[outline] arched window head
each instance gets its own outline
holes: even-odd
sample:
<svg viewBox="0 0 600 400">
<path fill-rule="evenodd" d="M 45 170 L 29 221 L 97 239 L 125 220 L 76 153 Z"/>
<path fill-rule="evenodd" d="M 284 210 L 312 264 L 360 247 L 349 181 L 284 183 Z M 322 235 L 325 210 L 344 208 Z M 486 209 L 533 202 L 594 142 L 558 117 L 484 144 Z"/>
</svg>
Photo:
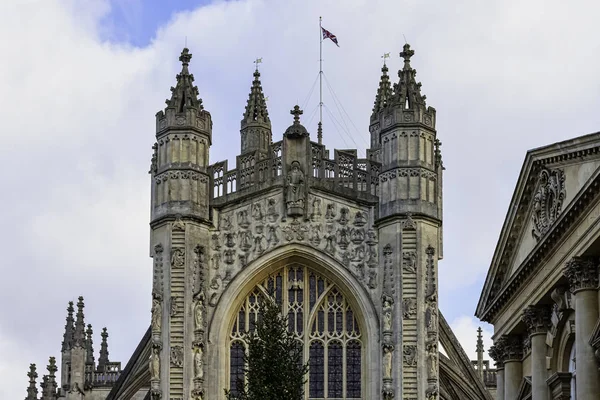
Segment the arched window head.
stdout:
<svg viewBox="0 0 600 400">
<path fill-rule="evenodd" d="M 230 358 L 230 387 L 234 394 L 237 380 L 243 376 L 243 355 L 247 347 L 247 333 L 252 330 L 254 321 L 258 318 L 259 302 L 260 298 L 272 292 L 277 303 L 281 306 L 283 314 L 288 316 L 288 325 L 291 332 L 297 337 L 299 345 L 303 348 L 304 360 L 309 362 L 309 369 L 305 391 L 305 399 L 361 399 L 364 385 L 363 378 L 364 345 L 356 315 L 344 295 L 334 283 L 303 265 L 294 263 L 284 267 L 265 279 L 251 290 L 236 313 L 229 340 Z"/>
</svg>

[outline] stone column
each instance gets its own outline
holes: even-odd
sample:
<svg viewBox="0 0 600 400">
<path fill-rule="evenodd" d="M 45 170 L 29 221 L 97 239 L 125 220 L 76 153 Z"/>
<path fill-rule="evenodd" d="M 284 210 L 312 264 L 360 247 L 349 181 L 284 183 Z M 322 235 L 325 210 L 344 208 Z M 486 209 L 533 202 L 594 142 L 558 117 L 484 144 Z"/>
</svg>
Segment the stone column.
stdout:
<svg viewBox="0 0 600 400">
<path fill-rule="evenodd" d="M 504 347 L 502 339 L 501 339 L 491 346 L 488 352 L 489 356 L 494 360 L 496 367 L 497 371 L 496 375 L 497 383 L 496 400 L 505 400 L 504 387 L 505 382 L 504 375 L 504 357 L 505 359 Z"/>
<path fill-rule="evenodd" d="M 576 373 L 576 394 L 578 400 L 590 400 L 597 399 L 600 392 L 600 378 L 593 348 L 589 345 L 589 341 L 599 315 L 598 292 L 598 268 L 596 259 L 589 257 L 573 257 L 566 265 L 564 272 L 570 283 L 570 289 L 575 299 L 575 319 Z"/>
<path fill-rule="evenodd" d="M 550 325 L 551 311 L 550 306 L 530 306 L 524 310 L 522 320 L 527 326 L 529 336 L 531 343 L 531 367 L 532 389 L 532 400 L 548 400 L 549 389 L 546 382 L 547 378 L 546 357 L 547 350 L 545 340 L 548 329 Z"/>
<path fill-rule="evenodd" d="M 506 400 L 512 400 L 517 399 L 518 394 L 523 377 L 522 370 L 523 346 L 523 338 L 519 335 L 507 335 L 500 338 L 503 341 L 505 358 L 504 363 L 505 368 L 504 377 L 504 395 Z"/>
</svg>

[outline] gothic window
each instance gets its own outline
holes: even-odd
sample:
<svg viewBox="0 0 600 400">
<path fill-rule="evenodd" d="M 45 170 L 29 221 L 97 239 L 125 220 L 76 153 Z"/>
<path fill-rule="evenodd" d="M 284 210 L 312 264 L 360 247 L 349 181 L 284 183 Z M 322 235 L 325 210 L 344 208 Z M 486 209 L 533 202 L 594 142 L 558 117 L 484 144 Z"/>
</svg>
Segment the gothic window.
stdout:
<svg viewBox="0 0 600 400">
<path fill-rule="evenodd" d="M 294 333 L 303 349 L 304 357 L 310 363 L 304 398 L 313 400 L 330 399 L 342 400 L 349 399 L 362 399 L 363 375 L 363 342 L 358 322 L 346 298 L 332 282 L 300 264 L 291 264 L 281 269 L 261 282 L 249 293 L 235 316 L 230 338 L 230 367 L 229 376 L 230 387 L 234 393 L 237 380 L 243 376 L 243 356 L 246 346 L 247 333 L 253 329 L 253 323 L 258 317 L 258 304 L 260 298 L 274 292 L 275 300 L 281 305 L 283 314 L 287 315 L 289 330 Z"/>
</svg>

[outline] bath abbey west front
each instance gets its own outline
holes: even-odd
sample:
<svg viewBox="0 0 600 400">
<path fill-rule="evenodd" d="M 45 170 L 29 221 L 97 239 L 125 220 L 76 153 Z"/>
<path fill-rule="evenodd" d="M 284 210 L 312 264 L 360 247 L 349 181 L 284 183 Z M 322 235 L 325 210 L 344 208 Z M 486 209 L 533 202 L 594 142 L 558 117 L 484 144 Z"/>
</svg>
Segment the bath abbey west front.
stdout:
<svg viewBox="0 0 600 400">
<path fill-rule="evenodd" d="M 211 400 L 224 398 L 224 389 L 231 388 L 243 372 L 248 333 L 257 317 L 259 298 L 272 291 L 309 361 L 304 399 L 404 399 L 408 400 L 493 399 L 478 371 L 471 364 L 438 308 L 438 262 L 443 255 L 442 226 L 442 155 L 437 134 L 435 109 L 427 106 L 410 59 L 414 53 L 407 44 L 400 54 L 405 62 L 393 84 L 384 65 L 370 122 L 370 145 L 365 158 L 359 158 L 356 150 L 328 150 L 322 143 L 320 125 L 314 142 L 302 122 L 302 112 L 297 105 L 291 111 L 290 124 L 281 137 L 274 137 L 257 69 L 241 124 L 241 151 L 232 170 L 225 161 L 209 164 L 213 121 L 202 103 L 189 66 L 192 55 L 185 48 L 179 57 L 183 67 L 164 110 L 156 113 L 156 140 L 151 166 L 151 229 L 150 254 L 153 259 L 153 277 L 151 325 L 124 369 L 115 363 L 111 380 L 94 360 L 91 339 L 84 336 L 83 301 L 79 303 L 76 321 L 70 308 L 62 354 L 60 386 L 53 372 L 44 378 L 42 399 L 128 399 Z M 33 367 L 27 400 L 38 399 Z"/>
</svg>

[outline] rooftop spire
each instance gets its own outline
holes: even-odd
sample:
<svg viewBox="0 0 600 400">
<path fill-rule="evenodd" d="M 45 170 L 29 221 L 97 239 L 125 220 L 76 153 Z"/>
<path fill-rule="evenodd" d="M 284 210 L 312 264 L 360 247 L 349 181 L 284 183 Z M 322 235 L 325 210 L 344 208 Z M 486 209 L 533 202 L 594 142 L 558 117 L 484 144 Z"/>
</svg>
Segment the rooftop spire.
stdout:
<svg viewBox="0 0 600 400">
<path fill-rule="evenodd" d="M 375 119 L 380 111 L 382 111 L 388 104 L 392 96 L 392 89 L 388 73 L 388 68 L 385 62 L 385 57 L 384 62 L 382 69 L 381 68 L 382 73 L 377 91 L 372 114 L 371 118 Z"/>
<path fill-rule="evenodd" d="M 98 362 L 98 368 L 106 366 L 109 362 L 109 360 L 108 355 L 109 355 L 107 339 L 109 335 L 108 335 L 106 326 L 104 327 L 101 334 L 102 339 L 100 351 L 100 354 Z"/>
<path fill-rule="evenodd" d="M 202 100 L 198 98 L 199 92 L 197 87 L 193 85 L 194 79 L 193 74 L 190 74 L 188 67 L 192 56 L 188 48 L 184 48 L 179 58 L 182 64 L 182 68 L 181 73 L 176 76 L 177 82 L 176 87 L 171 87 L 172 94 L 171 99 L 166 100 L 167 108 L 175 108 L 178 113 L 183 113 L 187 106 L 201 110 L 203 109 Z"/>
<path fill-rule="evenodd" d="M 404 109 L 415 109 L 419 107 L 426 108 L 426 97 L 420 93 L 421 83 L 415 81 L 416 70 L 411 67 L 410 60 L 414 53 L 407 42 L 403 47 L 403 51 L 400 53 L 400 57 L 404 59 L 404 64 L 403 69 L 398 72 L 400 80 L 398 84 L 394 84 L 394 102 L 399 105 Z"/>
<path fill-rule="evenodd" d="M 36 364 L 30 364 L 30 369 L 27 375 L 29 378 L 29 385 L 27 391 L 27 396 L 25 400 L 37 400 L 38 398 L 38 390 L 36 386 L 36 380 L 38 376 L 37 372 L 36 371 Z"/>
<path fill-rule="evenodd" d="M 86 333 L 87 338 L 86 341 L 86 363 L 89 363 L 94 364 L 95 360 L 94 357 L 93 340 L 92 336 L 93 334 L 92 325 L 88 323 Z"/>
<path fill-rule="evenodd" d="M 261 123 L 270 125 L 270 121 L 267 108 L 266 101 L 261 84 L 260 77 L 260 73 L 258 69 L 258 60 L 263 60 L 258 58 L 256 68 L 253 75 L 254 77 L 242 121 L 241 120 L 242 129 L 246 126 L 253 123 Z"/>
<path fill-rule="evenodd" d="M 62 352 L 70 350 L 73 344 L 74 326 L 73 311 L 74 313 L 73 303 L 74 302 L 70 301 L 67 309 L 68 313 L 66 320 L 65 330 L 62 345 Z"/>
<path fill-rule="evenodd" d="M 484 347 L 482 335 L 482 328 L 480 327 L 479 326 L 477 331 L 478 333 L 476 349 L 477 355 L 478 368 L 477 369 L 480 376 L 483 380 L 483 363 Z"/>
<path fill-rule="evenodd" d="M 78 299 L 77 308 L 78 308 L 75 325 L 73 340 L 73 346 L 81 347 L 85 347 L 85 327 L 83 310 L 84 306 L 83 298 L 81 295 Z"/>
</svg>

